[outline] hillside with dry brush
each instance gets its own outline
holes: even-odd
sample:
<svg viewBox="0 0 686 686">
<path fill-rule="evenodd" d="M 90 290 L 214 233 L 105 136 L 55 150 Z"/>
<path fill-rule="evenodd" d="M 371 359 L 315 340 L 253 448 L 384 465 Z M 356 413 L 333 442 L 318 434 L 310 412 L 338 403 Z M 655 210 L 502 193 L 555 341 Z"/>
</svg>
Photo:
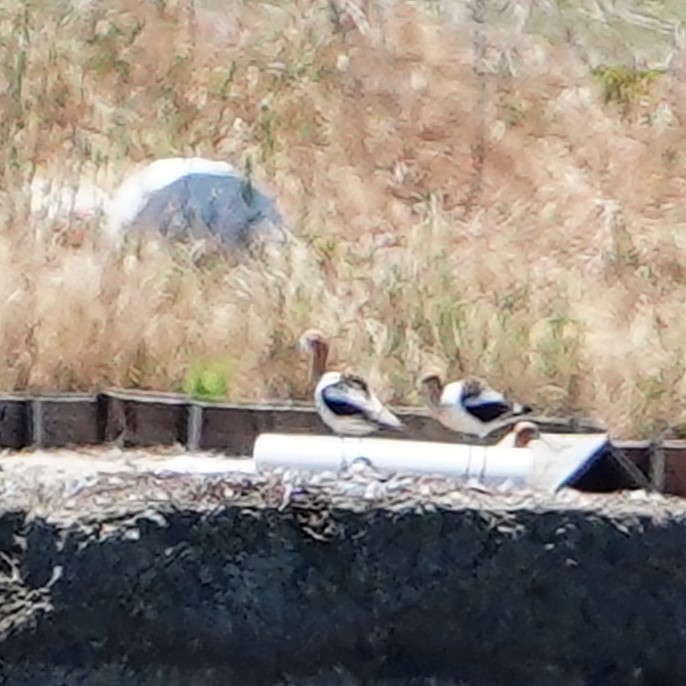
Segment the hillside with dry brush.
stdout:
<svg viewBox="0 0 686 686">
<path fill-rule="evenodd" d="M 301 329 L 314 324 L 333 337 L 333 356 L 359 367 L 390 403 L 417 403 L 416 376 L 427 363 L 441 363 L 451 376 L 471 371 L 547 412 L 593 416 L 618 436 L 647 435 L 686 423 L 686 222 L 684 149 L 686 104 L 685 8 L 678 2 L 597 4 L 589 0 L 447 3 L 407 0 L 246 2 L 69 2 L 8 0 L 0 10 L 0 180 L 2 229 L 0 233 L 0 390 L 84 390 L 107 384 L 179 391 L 193 364 L 221 364 L 232 401 L 306 398 L 305 369 L 294 346 Z M 71 187 L 93 183 L 109 192 L 135 166 L 153 158 L 199 154 L 250 169 L 257 183 L 276 198 L 298 241 L 285 253 L 262 263 L 235 265 L 189 247 L 148 242 L 112 252 L 98 243 L 100 220 L 55 222 L 32 209 L 31 186 L 40 180 Z"/>
</svg>

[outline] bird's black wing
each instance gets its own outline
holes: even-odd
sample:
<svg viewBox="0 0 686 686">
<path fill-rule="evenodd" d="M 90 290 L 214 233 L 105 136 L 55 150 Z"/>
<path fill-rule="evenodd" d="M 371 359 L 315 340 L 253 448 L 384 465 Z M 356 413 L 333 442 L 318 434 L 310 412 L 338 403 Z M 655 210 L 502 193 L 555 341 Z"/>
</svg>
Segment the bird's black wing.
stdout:
<svg viewBox="0 0 686 686">
<path fill-rule="evenodd" d="M 490 422 L 502 418 L 512 410 L 511 405 L 506 402 L 492 401 L 475 404 L 465 404 L 465 410 L 478 419 L 483 422 Z"/>
<path fill-rule="evenodd" d="M 336 383 L 330 385 L 323 389 L 322 394 L 322 398 L 327 407 L 337 416 L 346 417 L 356 416 L 369 419 L 368 415 L 365 408 L 369 393 L 367 385 L 363 380 L 353 376 L 348 376 Z"/>
</svg>

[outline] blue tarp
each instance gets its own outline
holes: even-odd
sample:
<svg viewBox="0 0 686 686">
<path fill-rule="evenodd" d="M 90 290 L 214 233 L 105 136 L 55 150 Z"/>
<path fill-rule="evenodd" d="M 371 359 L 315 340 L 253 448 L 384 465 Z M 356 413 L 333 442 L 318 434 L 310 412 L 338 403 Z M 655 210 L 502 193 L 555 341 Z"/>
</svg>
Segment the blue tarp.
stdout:
<svg viewBox="0 0 686 686">
<path fill-rule="evenodd" d="M 190 173 L 151 193 L 129 227 L 128 231 L 156 229 L 163 235 L 172 239 L 201 238 L 210 235 L 217 237 L 230 248 L 244 248 L 257 238 L 281 242 L 285 241 L 286 235 L 282 218 L 272 201 L 256 189 L 250 181 L 238 176 L 207 173 Z"/>
</svg>

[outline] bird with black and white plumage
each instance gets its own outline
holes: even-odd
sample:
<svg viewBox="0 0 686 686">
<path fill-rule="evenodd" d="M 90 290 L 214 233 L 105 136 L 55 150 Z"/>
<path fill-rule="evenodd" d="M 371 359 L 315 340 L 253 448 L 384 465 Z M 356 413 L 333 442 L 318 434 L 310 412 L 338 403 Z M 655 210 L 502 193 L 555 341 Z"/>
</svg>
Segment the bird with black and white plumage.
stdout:
<svg viewBox="0 0 686 686">
<path fill-rule="evenodd" d="M 423 373 L 420 379 L 420 384 L 424 400 L 432 416 L 444 426 L 455 432 L 483 437 L 518 417 L 532 413 L 532 408 L 507 398 L 504 394 L 490 387 L 484 379 L 476 376 L 470 376 L 454 382 L 444 384 L 440 370 L 431 367 Z"/>
<path fill-rule="evenodd" d="M 314 403 L 320 418 L 335 434 L 342 436 L 364 436 L 381 429 L 403 430 L 405 425 L 381 401 L 362 377 L 354 373 L 339 371 L 327 370 L 327 364 L 329 345 L 324 335 L 318 329 L 309 329 L 300 336 L 299 345 L 302 351 L 310 355 L 311 361 L 310 374 L 314 389 Z"/>
</svg>

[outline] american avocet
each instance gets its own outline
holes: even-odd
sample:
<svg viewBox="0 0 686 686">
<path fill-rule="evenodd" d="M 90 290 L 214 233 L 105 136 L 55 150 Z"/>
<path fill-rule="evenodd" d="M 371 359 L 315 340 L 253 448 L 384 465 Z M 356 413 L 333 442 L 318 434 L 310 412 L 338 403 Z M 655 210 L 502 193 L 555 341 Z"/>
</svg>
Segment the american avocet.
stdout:
<svg viewBox="0 0 686 686">
<path fill-rule="evenodd" d="M 531 413 L 532 408 L 506 398 L 503 394 L 491 388 L 483 379 L 473 376 L 444 385 L 439 370 L 429 369 L 422 375 L 420 382 L 425 402 L 434 418 L 451 431 L 483 437 L 512 418 Z"/>
<path fill-rule="evenodd" d="M 325 370 L 330 346 L 321 331 L 310 329 L 303 333 L 299 340 L 300 348 L 311 356 L 311 381 L 315 384 L 314 397 L 315 406 L 323 422 L 337 435 L 363 436 L 383 428 L 402 430 L 404 425 L 390 410 L 385 407 L 363 378 L 354 373 Z"/>
</svg>

